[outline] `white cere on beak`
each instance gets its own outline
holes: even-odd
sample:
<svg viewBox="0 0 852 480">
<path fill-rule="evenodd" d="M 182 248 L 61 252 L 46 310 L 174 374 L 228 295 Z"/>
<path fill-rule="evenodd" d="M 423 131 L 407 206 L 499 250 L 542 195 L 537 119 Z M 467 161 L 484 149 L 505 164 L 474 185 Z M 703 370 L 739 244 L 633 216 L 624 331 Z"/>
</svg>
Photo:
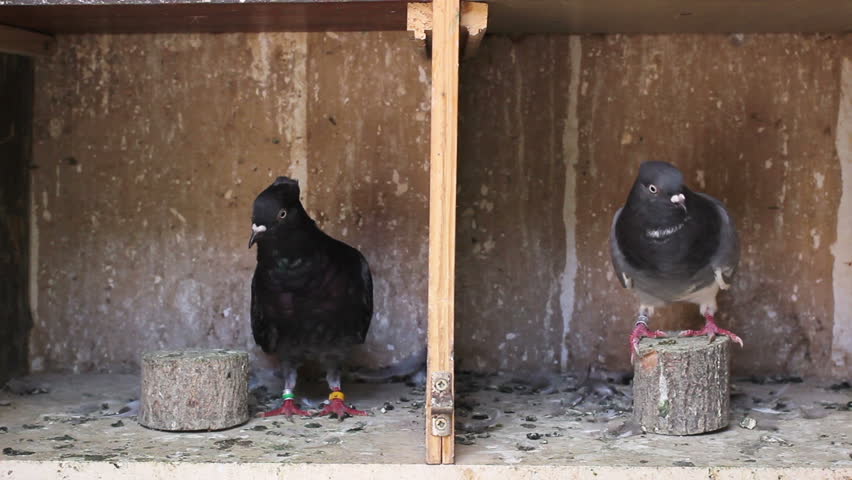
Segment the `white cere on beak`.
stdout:
<svg viewBox="0 0 852 480">
<path fill-rule="evenodd" d="M 267 227 L 262 225 L 259 226 L 255 224 L 252 224 L 252 230 L 255 234 L 258 233 L 265 232 L 267 229 Z"/>
<path fill-rule="evenodd" d="M 676 204 L 685 202 L 685 196 L 682 194 L 676 194 L 671 197 L 671 202 Z"/>
</svg>

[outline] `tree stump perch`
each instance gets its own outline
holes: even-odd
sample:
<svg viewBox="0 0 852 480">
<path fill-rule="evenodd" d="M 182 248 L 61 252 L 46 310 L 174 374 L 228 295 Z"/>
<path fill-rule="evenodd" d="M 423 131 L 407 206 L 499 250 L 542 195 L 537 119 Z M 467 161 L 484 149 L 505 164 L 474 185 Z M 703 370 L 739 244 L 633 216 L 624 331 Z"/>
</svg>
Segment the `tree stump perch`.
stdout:
<svg viewBox="0 0 852 480">
<path fill-rule="evenodd" d="M 247 352 L 216 349 L 208 350 L 161 351 L 145 353 L 142 358 L 142 385 L 141 389 L 139 423 L 146 427 L 159 430 L 178 431 L 221 430 L 242 424 L 249 420 L 248 401 L 248 371 L 249 361 Z"/>
<path fill-rule="evenodd" d="M 634 366 L 633 394 L 635 419 L 646 431 L 666 435 L 693 435 L 717 430 L 726 427 L 729 422 L 729 405 L 730 339 L 725 336 L 717 336 L 711 343 L 706 336 L 694 337 L 675 337 L 676 333 L 670 332 L 671 337 L 655 339 L 645 338 L 639 344 L 639 357 Z"/>
</svg>

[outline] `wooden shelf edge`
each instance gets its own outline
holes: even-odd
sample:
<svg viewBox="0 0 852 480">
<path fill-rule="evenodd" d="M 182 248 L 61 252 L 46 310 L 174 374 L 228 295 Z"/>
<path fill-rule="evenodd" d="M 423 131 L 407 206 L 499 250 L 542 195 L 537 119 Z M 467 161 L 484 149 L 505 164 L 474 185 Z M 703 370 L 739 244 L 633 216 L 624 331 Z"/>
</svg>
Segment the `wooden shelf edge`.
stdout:
<svg viewBox="0 0 852 480">
<path fill-rule="evenodd" d="M 53 34 L 108 33 L 119 34 L 144 33 L 209 33 L 285 31 L 404 31 L 406 27 L 406 13 L 408 1 L 388 0 L 361 0 L 357 1 L 310 1 L 227 3 L 186 3 L 80 4 L 24 5 L 7 3 L 0 7 L 0 23 L 31 31 Z"/>
<path fill-rule="evenodd" d="M 0 25 L 0 53 L 14 54 L 28 56 L 39 56 L 51 54 L 55 48 L 55 41 L 52 36 L 4 25 Z"/>
</svg>

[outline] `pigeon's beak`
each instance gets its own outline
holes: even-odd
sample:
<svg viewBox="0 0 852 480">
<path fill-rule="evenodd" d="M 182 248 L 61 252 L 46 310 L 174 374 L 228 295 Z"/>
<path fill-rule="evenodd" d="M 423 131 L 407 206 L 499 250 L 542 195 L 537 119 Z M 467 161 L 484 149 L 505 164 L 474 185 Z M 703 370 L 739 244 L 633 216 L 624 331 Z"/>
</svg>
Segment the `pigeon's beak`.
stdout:
<svg viewBox="0 0 852 480">
<path fill-rule="evenodd" d="M 257 240 L 257 236 L 267 230 L 266 226 L 260 225 L 252 224 L 252 231 L 249 242 L 248 247 L 251 248 Z"/>
<path fill-rule="evenodd" d="M 683 209 L 685 213 L 687 211 L 685 203 L 685 198 L 684 194 L 680 193 L 681 194 L 676 194 L 671 197 L 670 199 L 672 203 L 676 205 L 682 209 Z"/>
</svg>

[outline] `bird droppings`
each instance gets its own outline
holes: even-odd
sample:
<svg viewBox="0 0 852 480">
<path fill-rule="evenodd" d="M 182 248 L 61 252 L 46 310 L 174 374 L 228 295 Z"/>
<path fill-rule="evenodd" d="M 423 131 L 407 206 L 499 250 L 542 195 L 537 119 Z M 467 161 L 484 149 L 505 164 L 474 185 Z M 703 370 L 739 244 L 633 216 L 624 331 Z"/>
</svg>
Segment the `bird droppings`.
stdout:
<svg viewBox="0 0 852 480">
<path fill-rule="evenodd" d="M 757 429 L 730 428 L 716 433 L 685 438 L 646 434 L 632 420 L 632 394 L 629 382 L 619 375 L 596 375 L 586 380 L 572 376 L 497 376 L 458 372 L 456 386 L 456 461 L 463 464 L 536 464 L 673 466 L 678 461 L 690 461 L 697 467 L 716 464 L 723 457 L 732 465 L 832 467 L 849 461 L 852 437 L 845 427 L 852 419 L 846 405 L 852 400 L 852 391 L 842 385 L 834 391 L 831 384 L 773 376 L 733 381 L 732 409 L 734 424 L 746 416 L 759 420 Z M 360 407 L 376 413 L 391 399 L 410 399 L 381 415 L 353 418 L 342 423 L 326 418 L 289 421 L 281 417 L 253 418 L 245 426 L 218 432 L 172 433 L 146 429 L 137 424 L 134 417 L 124 417 L 120 436 L 111 425 L 118 420 L 112 415 L 95 413 L 84 423 L 64 421 L 75 417 L 71 412 L 107 403 L 115 408 L 136 395 L 139 377 L 131 375 L 51 375 L 52 393 L 37 397 L 12 397 L 7 393 L 0 394 L 0 399 L 15 398 L 15 409 L 0 409 L 0 425 L 9 425 L 0 446 L 30 453 L 27 460 L 59 459 L 101 461 L 347 463 L 423 463 L 423 390 L 400 384 L 352 384 L 350 394 L 359 398 Z M 279 397 L 265 387 L 252 389 L 252 413 L 264 410 Z M 301 397 L 315 405 L 325 396 L 326 386 L 319 378 L 305 382 Z M 813 419 L 804 417 L 799 406 L 813 406 L 828 415 Z M 775 431 L 761 430 L 765 416 L 776 420 Z M 22 429 L 22 424 L 45 426 L 37 429 Z M 511 387 L 504 394 L 497 386 Z M 785 446 L 794 440 L 795 448 Z"/>
<path fill-rule="evenodd" d="M 221 440 L 214 442 L 214 445 L 220 450 L 227 450 L 235 446 L 239 446 L 246 447 L 253 445 L 253 442 L 249 440 L 233 438 Z"/>
<path fill-rule="evenodd" d="M 45 394 L 50 392 L 50 387 L 45 384 L 36 383 L 30 380 L 24 379 L 16 379 L 16 378 L 8 381 L 3 388 L 5 390 L 16 395 L 36 395 Z"/>
<path fill-rule="evenodd" d="M 829 387 L 830 390 L 835 391 L 848 390 L 852 390 L 852 383 L 851 385 L 849 381 L 844 381 L 839 383 L 833 384 Z"/>
<path fill-rule="evenodd" d="M 345 432 L 348 433 L 352 433 L 363 432 L 366 426 L 367 425 L 363 422 L 357 422 L 354 426 L 346 429 Z"/>
<path fill-rule="evenodd" d="M 36 452 L 22 450 L 18 450 L 10 447 L 5 447 L 2 451 L 4 455 L 11 456 L 25 456 L 32 455 Z"/>
<path fill-rule="evenodd" d="M 762 435 L 759 440 L 764 443 L 770 444 L 787 447 L 791 447 L 794 445 L 781 437 L 773 435 Z"/>
<path fill-rule="evenodd" d="M 741 428 L 752 430 L 757 426 L 757 422 L 754 418 L 746 416 L 742 420 L 739 424 Z"/>
</svg>

